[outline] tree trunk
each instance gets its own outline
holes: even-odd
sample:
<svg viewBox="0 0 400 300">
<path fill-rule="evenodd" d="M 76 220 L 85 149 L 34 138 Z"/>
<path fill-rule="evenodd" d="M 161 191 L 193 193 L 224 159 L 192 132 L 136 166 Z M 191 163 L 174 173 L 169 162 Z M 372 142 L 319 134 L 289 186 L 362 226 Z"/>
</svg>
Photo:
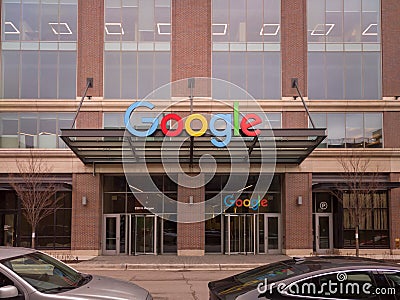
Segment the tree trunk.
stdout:
<svg viewBox="0 0 400 300">
<path fill-rule="evenodd" d="M 31 248 L 35 249 L 35 238 L 36 236 L 35 229 L 36 228 L 32 227 L 31 243 Z"/>
<path fill-rule="evenodd" d="M 355 243 L 356 249 L 356 257 L 359 257 L 359 227 L 358 224 L 355 228 L 355 242 L 356 244 Z"/>
</svg>

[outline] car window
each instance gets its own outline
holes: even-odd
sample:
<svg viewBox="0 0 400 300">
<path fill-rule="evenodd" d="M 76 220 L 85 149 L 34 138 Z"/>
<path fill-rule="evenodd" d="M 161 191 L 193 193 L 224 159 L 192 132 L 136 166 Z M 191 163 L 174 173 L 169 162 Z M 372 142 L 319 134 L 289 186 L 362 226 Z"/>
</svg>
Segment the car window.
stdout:
<svg viewBox="0 0 400 300">
<path fill-rule="evenodd" d="M 58 293 L 66 290 L 75 288 L 85 283 L 85 277 L 75 271 L 66 265 L 58 261 L 51 257 L 39 252 L 17 257 L 1 261 L 3 264 L 21 277 L 33 287 L 41 292 L 50 293 Z"/>
<path fill-rule="evenodd" d="M 387 270 L 382 272 L 388 281 L 391 288 L 395 290 L 391 290 L 395 295 L 400 297 L 400 272 L 396 271 L 391 271 Z"/>
<path fill-rule="evenodd" d="M 306 264 L 302 264 L 302 262 L 297 262 L 293 260 L 289 260 L 275 263 L 265 266 L 260 267 L 235 275 L 235 279 L 241 283 L 256 282 L 264 282 L 265 279 L 267 279 L 269 283 L 277 282 L 298 275 L 309 272 L 311 270 L 310 265 Z M 321 266 L 318 267 L 321 268 Z"/>
<path fill-rule="evenodd" d="M 348 272 L 337 272 L 313 277 L 295 282 L 289 285 L 284 291 L 284 293 L 294 296 L 305 296 L 317 299 L 321 298 L 358 299 L 366 299 L 375 297 L 374 293 L 376 285 L 371 272 L 367 271 L 352 271 Z"/>
</svg>

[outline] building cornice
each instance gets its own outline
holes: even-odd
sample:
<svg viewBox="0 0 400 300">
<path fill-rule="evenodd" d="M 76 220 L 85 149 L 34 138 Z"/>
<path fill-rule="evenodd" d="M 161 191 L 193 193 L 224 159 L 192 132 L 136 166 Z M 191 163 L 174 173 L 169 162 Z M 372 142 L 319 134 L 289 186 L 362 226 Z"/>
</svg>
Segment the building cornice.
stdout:
<svg viewBox="0 0 400 300">
<path fill-rule="evenodd" d="M 400 100 L 306 100 L 307 105 L 311 112 L 346 112 L 361 111 L 365 112 L 388 111 L 400 111 Z M 48 100 L 46 99 L 26 99 L 22 100 L 10 99 L 0 99 L 1 112 L 76 112 L 80 99 L 73 100 L 69 99 Z M 105 100 L 101 98 L 92 97 L 91 99 L 86 99 L 83 103 L 81 111 L 91 111 L 112 112 L 125 111 L 134 100 Z M 298 111 L 304 111 L 304 107 L 299 99 L 286 100 L 257 100 L 257 103 L 263 110 L 271 112 Z M 218 101 L 213 101 L 208 98 L 194 98 L 194 109 L 200 111 L 217 111 L 219 107 L 224 107 L 224 105 Z M 158 107 L 170 106 L 171 101 L 161 100 L 152 100 L 150 101 Z M 189 101 L 184 101 L 177 106 L 177 111 L 185 111 L 189 110 Z M 250 101 L 243 104 L 243 108 L 249 106 L 251 103 Z M 172 101 L 178 101 L 181 99 L 173 99 Z"/>
</svg>

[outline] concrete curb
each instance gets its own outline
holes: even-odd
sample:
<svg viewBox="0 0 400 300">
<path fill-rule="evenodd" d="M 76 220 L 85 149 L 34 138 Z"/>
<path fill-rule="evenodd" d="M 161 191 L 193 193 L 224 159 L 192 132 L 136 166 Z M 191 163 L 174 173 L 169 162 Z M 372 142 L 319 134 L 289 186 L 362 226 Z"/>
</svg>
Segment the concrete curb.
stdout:
<svg viewBox="0 0 400 300">
<path fill-rule="evenodd" d="M 70 266 L 76 269 L 85 270 L 163 270 L 176 271 L 180 270 L 195 271 L 218 271 L 241 270 L 246 270 L 268 264 L 268 263 L 239 264 L 128 264 L 109 264 L 105 263 L 89 264 L 79 263 L 77 264 L 70 264 Z"/>
</svg>

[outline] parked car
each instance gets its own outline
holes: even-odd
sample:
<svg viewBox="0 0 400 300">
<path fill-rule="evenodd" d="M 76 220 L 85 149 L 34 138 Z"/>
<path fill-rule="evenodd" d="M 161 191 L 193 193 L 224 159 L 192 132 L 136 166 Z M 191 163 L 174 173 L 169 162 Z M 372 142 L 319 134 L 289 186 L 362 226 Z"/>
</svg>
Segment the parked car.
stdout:
<svg viewBox="0 0 400 300">
<path fill-rule="evenodd" d="M 153 300 L 148 291 L 132 283 L 105 277 L 80 273 L 62 262 L 42 252 L 26 248 L 0 247 L 0 299 L 23 299 L 27 300 L 52 299 L 128 299 Z"/>
<path fill-rule="evenodd" d="M 296 258 L 282 261 L 250 270 L 221 280 L 210 282 L 209 287 L 210 300 L 253 299 L 358 299 L 383 300 L 393 300 L 400 299 L 400 265 L 378 260 L 341 256 L 324 256 L 322 257 Z"/>
</svg>

